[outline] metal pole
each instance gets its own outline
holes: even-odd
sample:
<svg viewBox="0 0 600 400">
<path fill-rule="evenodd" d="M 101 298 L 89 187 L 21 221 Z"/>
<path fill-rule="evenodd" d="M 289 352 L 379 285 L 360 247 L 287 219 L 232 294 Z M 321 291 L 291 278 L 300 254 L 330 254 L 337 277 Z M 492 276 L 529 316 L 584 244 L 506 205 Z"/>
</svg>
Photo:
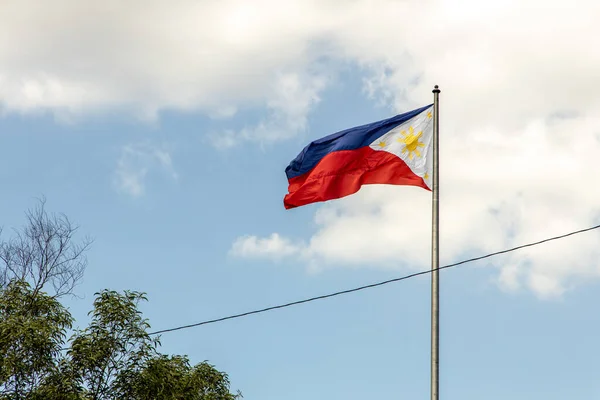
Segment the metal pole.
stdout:
<svg viewBox="0 0 600 400">
<path fill-rule="evenodd" d="M 439 96 L 440 90 L 436 84 L 433 90 L 434 98 L 433 127 L 433 166 L 432 189 L 432 262 L 431 285 L 431 400 L 439 400 Z"/>
</svg>

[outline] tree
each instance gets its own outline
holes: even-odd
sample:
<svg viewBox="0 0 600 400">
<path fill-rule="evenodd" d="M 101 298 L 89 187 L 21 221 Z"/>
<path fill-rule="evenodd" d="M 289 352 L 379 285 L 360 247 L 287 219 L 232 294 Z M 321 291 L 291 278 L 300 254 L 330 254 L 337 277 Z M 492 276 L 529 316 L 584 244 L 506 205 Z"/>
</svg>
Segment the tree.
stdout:
<svg viewBox="0 0 600 400">
<path fill-rule="evenodd" d="M 226 374 L 218 371 L 211 365 L 206 362 L 191 366 L 187 357 L 183 356 L 172 356 L 160 355 L 149 359 L 139 373 L 133 375 L 128 385 L 131 394 L 128 398 L 133 400 L 152 399 L 160 400 L 175 399 L 198 400 L 234 400 L 242 396 L 239 392 L 235 395 L 229 392 L 229 380 Z"/>
<path fill-rule="evenodd" d="M 66 339 L 67 329 L 71 328 L 72 318 L 66 309 L 57 301 L 44 293 L 34 291 L 26 281 L 12 281 L 4 289 L 0 290 L 0 399 L 28 399 L 33 392 L 55 371 L 56 361 L 60 356 L 61 349 Z"/>
<path fill-rule="evenodd" d="M 0 242 L 0 288 L 6 287 L 10 281 L 19 280 L 28 282 L 36 293 L 43 289 L 49 292 L 45 285 L 52 285 L 53 296 L 60 297 L 66 294 L 72 294 L 74 288 L 81 279 L 87 265 L 85 254 L 92 242 L 88 237 L 76 243 L 74 237 L 78 229 L 64 214 L 48 214 L 45 208 L 45 199 L 41 199 L 35 208 L 29 209 L 26 213 L 26 223 L 24 228 L 14 230 L 14 236 L 7 240 Z"/>
<path fill-rule="evenodd" d="M 158 339 L 149 337 L 147 330 L 150 326 L 147 320 L 143 319 L 141 313 L 137 308 L 140 301 L 147 300 L 142 293 L 126 291 L 122 294 L 106 290 L 96 294 L 94 309 L 91 313 L 92 319 L 89 327 L 76 333 L 71 340 L 71 348 L 68 352 L 68 356 L 83 385 L 87 390 L 91 399 L 103 399 L 122 398 L 122 394 L 127 391 L 125 387 L 127 380 L 140 371 L 146 361 L 153 357 L 158 346 Z"/>
<path fill-rule="evenodd" d="M 72 324 L 71 316 L 55 297 L 34 289 L 26 282 L 20 280 L 11 282 L 0 291 L 0 400 L 117 400 L 176 399 L 207 400 L 234 400 L 241 397 L 241 393 L 233 394 L 229 391 L 230 382 L 227 375 L 205 362 L 192 366 L 186 356 L 169 356 L 158 353 L 159 339 L 148 334 L 149 324 L 138 309 L 139 302 L 146 301 L 144 293 L 126 291 L 122 293 L 106 290 L 96 294 L 89 326 L 74 333 L 67 342 L 65 334 Z"/>
</svg>

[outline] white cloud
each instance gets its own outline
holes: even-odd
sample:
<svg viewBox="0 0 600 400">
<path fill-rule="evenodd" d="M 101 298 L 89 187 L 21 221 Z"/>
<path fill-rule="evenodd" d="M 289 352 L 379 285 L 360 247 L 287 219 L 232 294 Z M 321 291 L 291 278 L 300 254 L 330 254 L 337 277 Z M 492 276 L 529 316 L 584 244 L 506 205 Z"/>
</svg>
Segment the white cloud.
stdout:
<svg viewBox="0 0 600 400">
<path fill-rule="evenodd" d="M 172 179 L 178 179 L 178 176 L 173 167 L 170 153 L 166 150 L 148 142 L 142 142 L 140 143 L 124 145 L 117 163 L 117 167 L 115 173 L 115 184 L 118 190 L 134 197 L 142 196 L 145 192 L 146 181 L 149 170 L 160 170 L 166 173 Z"/>
<path fill-rule="evenodd" d="M 9 39 L 0 41 L 0 106 L 7 112 L 36 112 L 41 110 L 78 115 L 112 109 L 128 110 L 145 119 L 156 117 L 156 113 L 165 109 L 205 112 L 212 116 L 229 115 L 241 106 L 265 106 L 274 113 L 275 122 L 265 121 L 266 125 L 284 122 L 286 128 L 299 129 L 318 92 L 322 87 L 320 76 L 314 76 L 314 61 L 321 54 L 311 52 L 311 39 L 320 37 L 323 29 L 319 25 L 333 10 L 321 15 L 316 1 L 295 1 L 291 2 L 226 0 L 218 2 L 180 0 L 165 2 L 149 2 L 138 0 L 123 2 L 112 0 L 94 4 L 72 0 L 59 0 L 51 4 L 25 0 L 4 1 L 0 18 L 0 37 Z M 261 139 L 270 128 L 258 126 L 253 132 L 247 131 L 244 135 Z M 294 82 L 295 77 L 302 77 L 299 82 Z M 284 75 L 278 82 L 277 75 Z"/>
<path fill-rule="evenodd" d="M 111 0 L 94 4 L 72 0 L 60 0 L 49 3 L 26 0 L 4 1 L 0 21 L 0 37 L 9 38 L 0 42 L 1 84 L 0 101 L 6 110 L 24 112 L 41 109 L 88 112 L 111 108 L 130 108 L 146 116 L 163 109 L 196 110 L 228 115 L 239 105 L 263 105 L 283 110 L 307 110 L 305 96 L 283 98 L 284 104 L 274 104 L 281 95 L 279 86 L 272 84 L 280 74 L 310 78 L 317 68 L 330 69 L 339 63 L 327 64 L 326 59 L 355 62 L 373 72 L 367 84 L 371 94 L 383 94 L 390 100 L 417 102 L 427 101 L 432 83 L 438 83 L 458 100 L 447 105 L 447 112 L 464 117 L 465 99 L 494 98 L 494 110 L 477 100 L 480 120 L 515 121 L 515 115 L 500 119 L 500 112 L 519 107 L 518 113 L 527 118 L 531 113 L 598 106 L 598 98 L 591 89 L 599 82 L 600 55 L 590 49 L 590 41 L 600 30 L 596 23 L 600 8 L 593 0 L 568 2 L 539 0 L 488 2 L 469 0 L 408 1 L 382 0 L 291 0 L 283 2 L 274 0 L 226 0 L 217 2 L 182 0 L 159 2 Z"/>
<path fill-rule="evenodd" d="M 302 77 L 295 73 L 279 74 L 274 83 L 273 97 L 267 102 L 268 116 L 255 126 L 242 128 L 239 132 L 231 131 L 223 132 L 213 135 L 212 140 L 217 147 L 225 148 L 235 146 L 245 141 L 255 141 L 263 144 L 288 139 L 305 130 L 307 125 L 307 116 L 313 107 L 320 101 L 319 94 L 327 82 L 324 77 L 317 75 Z"/>
<path fill-rule="evenodd" d="M 600 54 L 590 50 L 590 39 L 599 35 L 600 6 L 593 0 L 572 1 L 542 0 L 483 2 L 472 0 L 403 1 L 387 0 L 257 0 L 250 3 L 242 0 L 204 1 L 179 0 L 160 2 L 110 0 L 93 4 L 72 0 L 41 2 L 30 0 L 3 1 L 0 28 L 0 98 L 0 106 L 7 112 L 30 112 L 42 110 L 78 115 L 110 109 L 129 110 L 147 120 L 163 109 L 205 112 L 213 116 L 229 116 L 239 107 L 258 106 L 268 108 L 273 116 L 232 136 L 262 141 L 287 136 L 304 128 L 306 116 L 334 69 L 346 62 L 357 63 L 366 69 L 365 90 L 372 96 L 395 104 L 397 109 L 430 101 L 430 87 L 438 82 L 447 95 L 444 112 L 462 125 L 468 116 L 471 125 L 477 124 L 512 127 L 552 112 L 575 110 L 585 112 L 599 108 L 598 95 L 591 89 L 600 83 Z M 494 100 L 491 108 L 483 99 Z"/>
<path fill-rule="evenodd" d="M 600 36 L 600 4 L 593 0 L 514 0 L 490 2 L 471 0 L 253 0 L 143 2 L 139 0 L 97 2 L 12 0 L 1 3 L 0 26 L 0 107 L 5 112 L 49 112 L 79 116 L 113 109 L 126 110 L 148 119 L 165 109 L 203 112 L 215 117 L 231 117 L 239 108 L 264 107 L 269 115 L 255 126 L 223 134 L 218 145 L 226 146 L 245 140 L 264 142 L 281 140 L 305 129 L 307 117 L 339 65 L 355 64 L 364 69 L 365 94 L 400 111 L 430 102 L 433 83 L 442 85 L 442 258 L 449 261 L 467 253 L 489 251 L 587 225 L 599 215 L 600 191 L 596 185 L 600 99 L 594 88 L 600 87 L 600 53 L 593 48 L 593 39 Z M 414 268 L 428 264 L 429 195 L 414 188 L 366 188 L 358 195 L 319 208 L 316 217 L 318 229 L 297 254 L 323 265 L 366 265 L 396 267 L 399 260 Z M 598 274 L 597 233 L 589 234 L 494 260 L 502 287 L 509 289 L 529 288 L 544 296 L 556 295 Z M 142 193 L 147 166 L 130 169 L 120 180 L 131 193 Z"/>
<path fill-rule="evenodd" d="M 298 253 L 301 249 L 301 245 L 295 244 L 288 239 L 283 238 L 276 233 L 266 238 L 259 238 L 256 236 L 246 236 L 238 238 L 233 244 L 231 250 L 231 254 L 235 256 L 254 258 L 259 258 L 266 257 L 278 259 L 282 257 L 291 256 Z"/>
</svg>

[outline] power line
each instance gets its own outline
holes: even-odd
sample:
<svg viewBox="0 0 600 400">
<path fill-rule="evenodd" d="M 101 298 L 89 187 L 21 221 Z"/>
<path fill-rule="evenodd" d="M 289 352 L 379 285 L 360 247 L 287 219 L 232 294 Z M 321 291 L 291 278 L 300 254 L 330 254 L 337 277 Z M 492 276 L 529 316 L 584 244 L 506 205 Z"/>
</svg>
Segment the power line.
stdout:
<svg viewBox="0 0 600 400">
<path fill-rule="evenodd" d="M 359 291 L 409 279 L 422 275 L 429 274 L 433 270 L 426 270 L 383 281 L 350 289 L 345 290 L 292 302 L 264 308 L 219 318 L 204 321 L 192 324 L 157 331 L 149 333 L 149 335 L 155 335 L 205 325 L 211 324 L 242 317 L 297 305 Z M 565 234 L 526 244 L 476 257 L 439 267 L 438 270 L 447 269 L 468 263 L 530 247 L 536 246 L 547 242 L 561 239 L 600 228 L 600 225 L 590 227 Z"/>
</svg>

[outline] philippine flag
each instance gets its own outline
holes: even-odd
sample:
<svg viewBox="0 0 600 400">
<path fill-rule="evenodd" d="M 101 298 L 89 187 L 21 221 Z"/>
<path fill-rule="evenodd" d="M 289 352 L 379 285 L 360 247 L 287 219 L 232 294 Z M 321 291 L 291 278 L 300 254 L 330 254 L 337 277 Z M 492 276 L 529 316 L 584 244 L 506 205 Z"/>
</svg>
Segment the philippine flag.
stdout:
<svg viewBox="0 0 600 400">
<path fill-rule="evenodd" d="M 356 193 L 362 185 L 375 184 L 407 185 L 418 186 L 431 191 L 433 132 L 433 104 L 380 121 L 338 132 L 312 142 L 289 164 L 285 171 L 289 182 L 288 193 L 284 199 L 284 208 L 289 209 L 313 203 L 341 198 Z"/>
</svg>

